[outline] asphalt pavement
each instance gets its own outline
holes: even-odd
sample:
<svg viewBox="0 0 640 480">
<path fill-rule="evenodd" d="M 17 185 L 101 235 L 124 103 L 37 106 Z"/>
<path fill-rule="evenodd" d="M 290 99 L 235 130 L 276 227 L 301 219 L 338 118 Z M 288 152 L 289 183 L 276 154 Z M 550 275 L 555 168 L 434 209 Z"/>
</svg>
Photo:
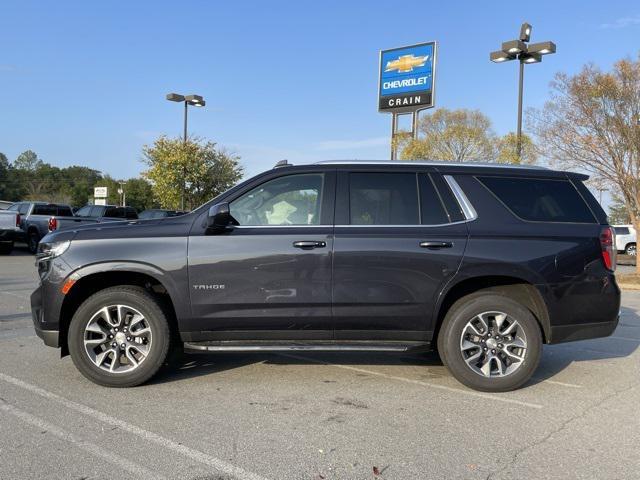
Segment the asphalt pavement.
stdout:
<svg viewBox="0 0 640 480">
<path fill-rule="evenodd" d="M 372 479 L 638 479 L 640 457 L 640 292 L 624 292 L 621 322 L 612 337 L 545 347 L 542 361 L 533 381 L 518 391 L 505 394 L 487 394 L 471 391 L 455 381 L 434 355 L 352 354 L 224 354 L 187 356 L 174 367 L 166 369 L 148 385 L 130 389 L 110 389 L 97 386 L 82 378 L 68 357 L 61 359 L 58 350 L 45 347 L 32 330 L 28 299 L 38 280 L 31 255 L 18 249 L 9 257 L 0 257 L 0 479 L 44 478 L 53 479 L 141 478 L 271 480 Z"/>
</svg>

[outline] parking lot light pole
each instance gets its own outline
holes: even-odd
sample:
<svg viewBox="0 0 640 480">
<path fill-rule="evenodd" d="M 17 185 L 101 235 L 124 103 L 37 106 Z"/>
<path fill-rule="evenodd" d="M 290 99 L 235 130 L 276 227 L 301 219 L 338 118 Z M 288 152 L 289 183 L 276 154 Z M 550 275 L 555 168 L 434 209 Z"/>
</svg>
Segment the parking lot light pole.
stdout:
<svg viewBox="0 0 640 480">
<path fill-rule="evenodd" d="M 495 63 L 501 63 L 517 59 L 519 60 L 519 78 L 518 101 L 517 138 L 517 147 L 516 147 L 518 159 L 521 160 L 522 152 L 522 117 L 524 64 L 541 63 L 543 55 L 552 54 L 556 52 L 556 46 L 554 42 L 548 41 L 533 44 L 529 44 L 532 29 L 531 25 L 525 22 L 521 26 L 519 38 L 516 40 L 507 41 L 502 43 L 501 50 L 490 53 L 490 60 Z"/>
<path fill-rule="evenodd" d="M 185 147 L 185 152 L 188 136 L 187 132 L 188 118 L 188 106 L 204 107 L 206 103 L 202 96 L 198 95 L 186 95 L 186 96 L 174 93 L 170 93 L 166 95 L 166 100 L 177 102 L 184 102 L 184 116 L 183 139 L 183 144 Z M 186 183 L 186 160 L 183 165 L 183 176 L 181 198 L 181 210 L 184 210 Z"/>
</svg>

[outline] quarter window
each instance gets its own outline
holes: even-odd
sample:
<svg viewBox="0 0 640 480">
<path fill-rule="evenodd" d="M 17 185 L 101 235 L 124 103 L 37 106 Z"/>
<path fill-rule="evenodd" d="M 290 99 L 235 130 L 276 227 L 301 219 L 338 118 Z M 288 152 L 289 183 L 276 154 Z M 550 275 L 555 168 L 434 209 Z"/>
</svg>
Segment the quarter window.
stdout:
<svg viewBox="0 0 640 480">
<path fill-rule="evenodd" d="M 416 175 L 412 173 L 349 173 L 350 224 L 355 225 L 418 225 L 420 221 L 418 211 L 418 197 Z"/>
<path fill-rule="evenodd" d="M 572 183 L 566 180 L 502 177 L 477 177 L 509 210 L 522 219 L 530 221 L 580 223 L 595 223 L 594 216 Z"/>
<path fill-rule="evenodd" d="M 230 212 L 234 219 L 242 226 L 295 225 L 316 225 L 320 224 L 323 185 L 324 181 L 324 174 L 299 174 L 281 177 L 268 181 L 243 195 L 230 203 Z"/>
</svg>

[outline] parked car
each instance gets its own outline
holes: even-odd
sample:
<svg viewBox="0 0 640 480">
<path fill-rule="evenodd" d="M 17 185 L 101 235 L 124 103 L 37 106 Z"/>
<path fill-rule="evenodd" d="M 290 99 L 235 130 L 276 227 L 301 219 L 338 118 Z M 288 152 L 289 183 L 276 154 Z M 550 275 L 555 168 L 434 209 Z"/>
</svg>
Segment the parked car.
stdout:
<svg viewBox="0 0 640 480">
<path fill-rule="evenodd" d="M 74 228 L 81 225 L 127 220 L 134 220 L 139 219 L 136 210 L 132 207 L 124 207 L 113 205 L 86 205 L 78 210 L 73 218 L 62 218 L 54 217 L 50 219 L 49 226 L 49 231 L 61 230 L 67 228 Z"/>
<path fill-rule="evenodd" d="M 615 225 L 613 226 L 616 236 L 616 246 L 618 253 L 624 253 L 631 256 L 636 256 L 636 231 L 633 225 Z"/>
<path fill-rule="evenodd" d="M 14 211 L 0 210 L 0 254 L 10 254 L 13 249 L 15 239 L 20 229 L 20 216 L 18 212 Z"/>
<path fill-rule="evenodd" d="M 172 217 L 186 214 L 188 212 L 172 210 L 156 209 L 149 209 L 141 212 L 138 216 L 139 219 L 155 219 L 159 218 Z"/>
<path fill-rule="evenodd" d="M 27 243 L 30 252 L 36 254 L 39 241 L 43 237 L 49 232 L 49 224 L 50 218 L 54 216 L 58 218 L 69 218 L 74 216 L 70 206 L 64 204 L 60 204 L 43 202 L 18 202 L 11 205 L 7 210 L 18 212 L 21 218 L 20 231 L 15 240 L 23 241 Z"/>
<path fill-rule="evenodd" d="M 46 345 L 62 348 L 83 375 L 99 385 L 126 387 L 141 384 L 156 374 L 171 348 L 183 348 L 188 352 L 232 352 L 307 350 L 403 352 L 436 349 L 455 378 L 473 389 L 496 392 L 516 389 L 529 380 L 539 364 L 543 344 L 609 336 L 617 326 L 621 293 L 616 283 L 614 234 L 601 207 L 584 185 L 585 175 L 530 167 L 418 162 L 326 162 L 312 165 L 274 168 L 238 185 L 184 216 L 138 222 L 82 226 L 50 234 L 42 240 L 36 262 L 41 282 L 30 298 L 35 329 Z"/>
</svg>

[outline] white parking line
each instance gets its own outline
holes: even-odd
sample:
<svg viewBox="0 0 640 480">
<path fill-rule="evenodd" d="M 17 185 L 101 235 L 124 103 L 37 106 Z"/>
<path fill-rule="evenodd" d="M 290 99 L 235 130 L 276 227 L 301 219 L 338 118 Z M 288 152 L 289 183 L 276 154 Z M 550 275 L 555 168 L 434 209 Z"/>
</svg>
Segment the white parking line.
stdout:
<svg viewBox="0 0 640 480">
<path fill-rule="evenodd" d="M 225 461 L 195 449 L 186 446 L 162 436 L 82 404 L 80 404 L 6 374 L 0 372 L 0 380 L 24 389 L 40 396 L 59 403 L 68 408 L 110 425 L 115 425 L 121 429 L 148 441 L 155 443 L 174 452 L 211 467 L 222 473 L 229 475 L 239 480 L 266 480 L 265 478 L 255 473 L 247 471 Z"/>
<path fill-rule="evenodd" d="M 385 378 L 428 387 L 465 395 L 491 400 L 499 402 L 508 403 L 535 409 L 541 409 L 543 405 L 527 402 L 469 390 L 464 390 L 446 386 L 403 377 L 396 376 L 374 371 L 351 366 L 322 361 L 307 357 L 293 354 L 287 354 L 279 353 L 278 355 L 330 366 L 358 372 L 365 373 Z"/>
<path fill-rule="evenodd" d="M 77 447 L 95 456 L 103 459 L 139 478 L 152 480 L 166 478 L 130 461 L 95 444 L 79 438 L 67 431 L 60 428 L 14 406 L 0 400 L 0 411 L 6 412 L 35 427 L 76 446 Z"/>
</svg>

